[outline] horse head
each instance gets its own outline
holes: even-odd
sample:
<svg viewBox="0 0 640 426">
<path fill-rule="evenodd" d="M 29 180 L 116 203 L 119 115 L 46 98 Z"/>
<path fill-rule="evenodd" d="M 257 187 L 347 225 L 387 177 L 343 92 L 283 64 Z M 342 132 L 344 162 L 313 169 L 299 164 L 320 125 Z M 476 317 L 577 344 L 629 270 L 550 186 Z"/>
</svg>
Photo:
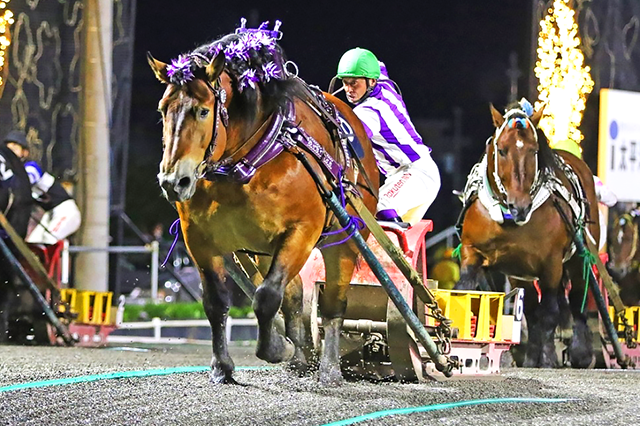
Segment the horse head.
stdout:
<svg viewBox="0 0 640 426">
<path fill-rule="evenodd" d="M 488 170 L 489 180 L 493 190 L 502 204 L 507 207 L 516 223 L 524 223 L 532 207 L 533 196 L 539 187 L 540 168 L 538 158 L 539 145 L 536 128 L 542 115 L 542 109 L 538 110 L 530 117 L 520 108 L 510 109 L 504 116 L 491 104 L 491 111 L 496 131 L 487 148 Z"/>
<path fill-rule="evenodd" d="M 638 252 L 638 237 L 640 212 L 636 209 L 622 215 L 617 220 L 610 235 L 608 250 L 610 256 L 608 266 L 611 272 L 619 278 L 626 275 L 634 258 Z"/>
<path fill-rule="evenodd" d="M 229 101 L 229 76 L 221 76 L 225 65 L 225 54 L 220 52 L 203 65 L 203 59 L 183 56 L 169 64 L 158 61 L 148 54 L 148 61 L 156 77 L 167 86 L 163 96 L 159 103 L 159 110 L 162 115 L 163 127 L 163 155 L 158 176 L 159 183 L 166 198 L 170 201 L 184 201 L 190 199 L 195 192 L 196 184 L 204 164 L 209 161 L 217 161 L 221 157 L 226 145 L 226 107 Z"/>
</svg>

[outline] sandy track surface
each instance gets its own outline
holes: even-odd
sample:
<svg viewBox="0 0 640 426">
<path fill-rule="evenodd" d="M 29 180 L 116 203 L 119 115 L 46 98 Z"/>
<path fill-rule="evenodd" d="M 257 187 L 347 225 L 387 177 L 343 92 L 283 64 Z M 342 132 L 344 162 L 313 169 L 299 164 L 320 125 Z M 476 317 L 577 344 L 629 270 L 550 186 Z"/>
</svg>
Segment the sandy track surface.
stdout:
<svg viewBox="0 0 640 426">
<path fill-rule="evenodd" d="M 357 423 L 381 425 L 419 425 L 432 424 L 457 425 L 533 424 L 537 425 L 640 424 L 640 371 L 598 371 L 506 369 L 500 376 L 427 382 L 418 384 L 351 382 L 332 388 L 321 387 L 315 377 L 297 378 L 280 366 L 268 369 L 236 371 L 235 377 L 244 386 L 210 385 L 206 371 L 199 372 L 105 380 L 16 390 L 0 391 L 0 425 L 78 424 L 157 425 L 322 425 L 378 411 L 473 400 L 507 398 L 569 398 L 568 402 L 542 403 L 489 403 L 402 415 L 390 415 Z M 0 346 L 0 388 L 22 383 L 100 374 L 188 366 L 207 366 L 211 352 L 208 346 L 183 346 L 96 349 Z M 253 355 L 253 347 L 235 346 L 230 349 L 237 366 L 266 366 Z"/>
</svg>

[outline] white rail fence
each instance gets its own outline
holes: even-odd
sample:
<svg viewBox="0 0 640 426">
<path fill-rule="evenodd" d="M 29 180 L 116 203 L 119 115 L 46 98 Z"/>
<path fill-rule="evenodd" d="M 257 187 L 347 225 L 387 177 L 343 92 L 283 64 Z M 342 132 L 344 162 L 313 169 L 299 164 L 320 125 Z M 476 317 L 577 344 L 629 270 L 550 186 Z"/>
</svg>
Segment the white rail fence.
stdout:
<svg viewBox="0 0 640 426">
<path fill-rule="evenodd" d="M 64 288 L 69 287 L 70 267 L 70 254 L 99 252 L 118 253 L 130 254 L 137 253 L 147 253 L 151 255 L 150 273 L 151 287 L 151 300 L 157 303 L 158 285 L 159 255 L 159 245 L 158 241 L 154 241 L 144 246 L 116 246 L 100 247 L 78 246 L 70 246 L 68 240 L 64 240 L 63 250 L 61 256 L 61 283 Z"/>
<path fill-rule="evenodd" d="M 140 322 L 125 322 L 118 325 L 118 330 L 130 330 L 153 329 L 153 336 L 108 335 L 107 343 L 124 343 L 183 344 L 188 343 L 197 344 L 211 344 L 211 339 L 196 339 L 177 337 L 163 337 L 162 333 L 163 329 L 172 328 L 183 328 L 210 327 L 208 320 L 162 320 L 159 318 L 154 318 L 150 321 Z M 227 341 L 231 341 L 232 327 L 257 327 L 257 320 L 254 318 L 228 318 L 225 330 Z"/>
</svg>

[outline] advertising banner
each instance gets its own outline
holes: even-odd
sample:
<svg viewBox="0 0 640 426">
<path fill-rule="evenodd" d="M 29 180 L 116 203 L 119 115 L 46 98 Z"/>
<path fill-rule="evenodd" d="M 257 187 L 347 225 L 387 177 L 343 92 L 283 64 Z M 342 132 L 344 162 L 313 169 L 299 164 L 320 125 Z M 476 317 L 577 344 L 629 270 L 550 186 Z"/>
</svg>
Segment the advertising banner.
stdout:
<svg viewBox="0 0 640 426">
<path fill-rule="evenodd" d="M 601 89 L 600 94 L 600 108 L 598 150 L 598 175 L 601 179 L 616 195 L 619 201 L 632 202 L 640 202 L 640 93 L 609 89 Z"/>
</svg>

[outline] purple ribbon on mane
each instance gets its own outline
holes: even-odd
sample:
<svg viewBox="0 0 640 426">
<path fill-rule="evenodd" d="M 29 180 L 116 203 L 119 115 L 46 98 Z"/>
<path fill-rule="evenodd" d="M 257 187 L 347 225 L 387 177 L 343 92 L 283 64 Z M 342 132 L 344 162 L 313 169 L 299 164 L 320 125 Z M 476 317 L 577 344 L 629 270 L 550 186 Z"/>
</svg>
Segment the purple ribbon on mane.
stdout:
<svg viewBox="0 0 640 426">
<path fill-rule="evenodd" d="M 164 261 L 161 266 L 164 269 L 176 245 L 179 238 L 179 234 L 180 226 L 179 228 L 180 218 L 179 218 L 174 221 L 170 227 L 169 231 L 170 235 L 174 235 L 174 240 L 170 248 Z"/>
</svg>

